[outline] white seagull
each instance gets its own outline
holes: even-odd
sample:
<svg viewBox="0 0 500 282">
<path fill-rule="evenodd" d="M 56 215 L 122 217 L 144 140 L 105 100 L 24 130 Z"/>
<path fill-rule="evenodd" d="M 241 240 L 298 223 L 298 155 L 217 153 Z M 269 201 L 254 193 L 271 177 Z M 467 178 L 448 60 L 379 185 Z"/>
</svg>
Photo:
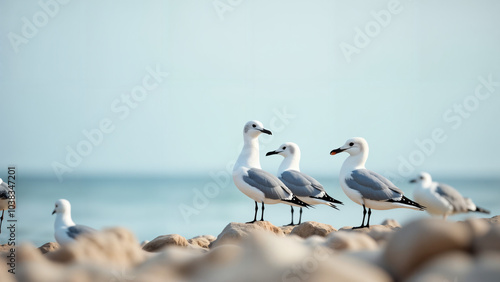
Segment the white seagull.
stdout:
<svg viewBox="0 0 500 282">
<path fill-rule="evenodd" d="M 12 199 L 10 194 L 14 193 L 13 189 L 6 184 L 1 178 L 0 181 L 0 210 L 2 210 L 2 214 L 0 218 L 0 234 L 1 232 L 1 227 L 4 217 L 4 212 L 10 208 L 15 208 L 16 204 L 15 205 L 15 200 Z"/>
<path fill-rule="evenodd" d="M 339 178 L 342 189 L 349 198 L 356 203 L 363 206 L 363 217 L 362 224 L 358 227 L 352 229 L 369 227 L 371 209 L 382 210 L 397 208 L 406 208 L 424 211 L 425 207 L 411 200 L 404 196 L 402 191 L 386 178 L 372 171 L 366 169 L 365 166 L 369 151 L 368 144 L 364 138 L 357 137 L 347 140 L 343 146 L 331 151 L 330 154 L 335 155 L 341 152 L 346 152 L 350 155 L 344 162 L 341 169 Z M 368 207 L 368 218 L 366 226 L 364 223 L 366 212 L 366 207 Z"/>
<path fill-rule="evenodd" d="M 64 245 L 74 241 L 79 235 L 89 233 L 96 232 L 96 230 L 92 228 L 82 225 L 76 225 L 73 221 L 71 217 L 71 206 L 69 201 L 65 199 L 59 199 L 55 204 L 55 208 L 52 214 L 56 214 L 56 217 L 54 225 L 54 236 L 56 240 L 59 244 Z"/>
<path fill-rule="evenodd" d="M 261 169 L 259 157 L 259 147 L 258 138 L 261 133 L 272 135 L 271 131 L 264 128 L 262 123 L 258 121 L 248 121 L 243 128 L 244 146 L 234 166 L 232 175 L 234 183 L 240 191 L 255 201 L 255 213 L 253 221 L 247 223 L 254 223 L 257 220 L 258 202 L 260 202 L 262 207 L 261 220 L 263 222 L 264 212 L 264 204 L 273 204 L 282 203 L 304 207 L 310 206 L 300 200 L 288 189 L 284 183 L 275 176 Z"/>
<path fill-rule="evenodd" d="M 446 219 L 448 215 L 471 212 L 479 212 L 489 214 L 488 210 L 478 207 L 474 204 L 470 198 L 465 198 L 456 190 L 452 187 L 448 185 L 436 182 L 433 182 L 430 173 L 422 172 L 417 179 L 414 179 L 409 182 L 418 184 L 414 191 L 414 199 L 427 207 L 426 211 L 433 215 L 439 215 Z"/>
<path fill-rule="evenodd" d="M 294 195 L 307 204 L 312 205 L 324 204 L 329 206 L 338 210 L 335 204 L 342 204 L 342 202 L 335 199 L 327 194 L 322 185 L 314 178 L 301 172 L 299 166 L 301 154 L 299 146 L 291 141 L 283 144 L 277 149 L 266 154 L 268 156 L 277 154 L 283 156 L 284 158 L 278 170 L 278 178 L 292 191 Z M 293 225 L 293 206 L 291 206 L 291 222 L 289 225 Z M 301 224 L 302 208 L 300 206 L 300 215 L 298 224 Z"/>
</svg>

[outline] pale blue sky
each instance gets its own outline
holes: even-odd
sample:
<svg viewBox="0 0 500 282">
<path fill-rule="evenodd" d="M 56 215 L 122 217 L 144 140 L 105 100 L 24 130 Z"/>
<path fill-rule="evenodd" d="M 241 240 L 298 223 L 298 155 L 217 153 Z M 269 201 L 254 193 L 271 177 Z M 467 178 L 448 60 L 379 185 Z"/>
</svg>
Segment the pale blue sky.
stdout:
<svg viewBox="0 0 500 282">
<path fill-rule="evenodd" d="M 297 142 L 302 150 L 302 170 L 314 174 L 336 175 L 346 155 L 329 156 L 329 151 L 340 146 L 348 137 L 361 136 L 368 140 L 371 151 L 367 166 L 380 172 L 397 173 L 402 158 L 408 159 L 418 148 L 414 141 L 431 137 L 432 131 L 440 127 L 447 138 L 414 169 L 435 173 L 469 175 L 499 174 L 500 170 L 499 131 L 500 86 L 494 87 L 490 96 L 480 101 L 466 119 L 458 116 L 453 107 L 472 97 L 481 77 L 500 81 L 500 2 L 496 1 L 382 1 L 243 1 L 220 16 L 213 5 L 229 1 L 71 1 L 63 6 L 23 43 L 11 44 L 13 33 L 22 37 L 24 19 L 44 21 L 38 1 L 1 1 L 0 6 L 0 53 L 1 125 L 3 137 L 0 148 L 0 169 L 14 163 L 23 174 L 40 173 L 55 177 L 52 166 L 54 162 L 65 163 L 67 145 L 73 148 L 85 137 L 81 131 L 95 128 L 107 117 L 115 127 L 69 175 L 93 173 L 176 175 L 221 170 L 239 154 L 242 127 L 247 120 L 256 119 L 275 132 L 262 148 L 262 167 L 275 173 L 281 157 L 263 158 L 264 154 L 287 141 Z M 141 84 L 149 66 L 169 73 L 123 120 L 112 106 L 114 101 Z M 355 28 L 365 29 L 375 19 L 371 12 L 387 9 L 388 4 L 398 6 L 399 13 L 393 14 L 387 26 L 381 28 L 368 44 L 347 60 L 340 47 L 342 42 L 354 46 Z M 284 108 L 293 116 L 285 128 L 270 125 Z"/>
</svg>

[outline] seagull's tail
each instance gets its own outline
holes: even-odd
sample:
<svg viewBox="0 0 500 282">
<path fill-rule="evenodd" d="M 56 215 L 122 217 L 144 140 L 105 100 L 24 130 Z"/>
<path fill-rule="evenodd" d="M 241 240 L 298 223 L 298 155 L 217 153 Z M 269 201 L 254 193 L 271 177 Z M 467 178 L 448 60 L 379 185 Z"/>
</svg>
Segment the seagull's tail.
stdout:
<svg viewBox="0 0 500 282">
<path fill-rule="evenodd" d="M 343 203 L 341 201 L 337 200 L 334 198 L 330 196 L 326 193 L 324 193 L 324 195 L 320 197 L 311 197 L 317 199 L 318 199 L 334 204 L 339 204 L 343 205 Z"/>
<path fill-rule="evenodd" d="M 292 196 L 292 199 L 283 199 L 282 201 L 289 203 L 291 205 L 302 207 L 306 207 L 308 208 L 312 207 L 312 206 L 302 201 L 295 196 Z"/>
<path fill-rule="evenodd" d="M 478 212 L 488 214 L 490 214 L 490 211 L 476 206 L 476 209 L 471 211 Z"/>
<path fill-rule="evenodd" d="M 425 210 L 426 208 L 426 207 L 421 205 L 416 202 L 411 200 L 405 196 L 404 195 L 398 200 L 394 200 L 392 199 L 387 201 L 392 202 L 399 203 L 404 205 L 409 206 L 416 208 L 420 210 Z"/>
</svg>

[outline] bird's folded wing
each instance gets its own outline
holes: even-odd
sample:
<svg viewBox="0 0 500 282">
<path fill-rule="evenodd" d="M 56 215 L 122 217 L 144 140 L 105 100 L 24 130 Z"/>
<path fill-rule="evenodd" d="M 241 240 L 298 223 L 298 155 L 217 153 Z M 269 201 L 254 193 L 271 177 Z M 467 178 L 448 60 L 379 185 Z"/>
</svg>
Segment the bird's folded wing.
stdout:
<svg viewBox="0 0 500 282">
<path fill-rule="evenodd" d="M 279 200 L 280 199 L 286 199 L 290 198 L 292 194 L 291 191 L 287 188 L 283 182 L 273 175 L 265 171 L 260 169 L 253 168 L 247 171 L 248 175 L 243 175 L 243 181 L 251 186 L 256 188 L 263 192 L 266 198 Z"/>
<path fill-rule="evenodd" d="M 282 173 L 279 177 L 288 188 L 297 196 L 316 196 L 325 190 L 323 186 L 317 181 L 313 178 L 298 171 L 292 170 L 287 170 Z"/>
<path fill-rule="evenodd" d="M 347 185 L 352 189 L 357 190 L 361 194 L 363 198 L 378 201 L 383 201 L 392 199 L 397 200 L 401 198 L 403 194 L 403 192 L 387 179 L 384 177 L 376 173 L 366 169 L 357 169 L 352 172 L 345 180 Z"/>
<path fill-rule="evenodd" d="M 67 233 L 68 236 L 74 239 L 78 236 L 82 234 L 89 233 L 97 231 L 96 230 L 90 227 L 82 225 L 75 225 L 68 228 Z"/>
</svg>

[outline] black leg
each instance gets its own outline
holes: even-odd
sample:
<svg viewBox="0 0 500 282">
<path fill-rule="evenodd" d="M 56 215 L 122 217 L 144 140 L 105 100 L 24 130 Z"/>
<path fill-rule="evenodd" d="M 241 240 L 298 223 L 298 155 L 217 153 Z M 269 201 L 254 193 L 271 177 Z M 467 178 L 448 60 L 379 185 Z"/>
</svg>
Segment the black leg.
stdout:
<svg viewBox="0 0 500 282">
<path fill-rule="evenodd" d="M 4 216 L 4 211 L 6 210 L 2 210 L 2 215 L 0 219 L 0 235 L 1 233 L 1 226 L 3 222 Z"/>
<path fill-rule="evenodd" d="M 261 220 L 259 221 L 264 221 L 264 211 L 265 209 L 263 201 L 261 204 L 261 213 L 262 211 L 261 216 Z"/>
<path fill-rule="evenodd" d="M 302 210 L 302 206 L 300 209 L 299 223 L 298 223 L 300 226 L 301 222 Z"/>
<path fill-rule="evenodd" d="M 256 221 L 258 209 L 258 205 L 256 201 L 255 202 L 255 212 L 253 221 L 247 222 L 248 223 L 254 223 Z"/>
<path fill-rule="evenodd" d="M 366 227 L 364 225 L 365 217 L 367 212 L 364 203 L 363 206 L 363 215 L 362 224 L 358 227 L 353 227 L 353 229 L 357 229 Z"/>
<path fill-rule="evenodd" d="M 369 221 L 370 223 L 371 209 L 372 208 L 369 208 L 368 213 L 368 218 L 366 227 L 370 228 L 368 227 L 370 227 Z"/>
<path fill-rule="evenodd" d="M 291 207 L 291 223 L 286 226 L 294 226 L 293 220 L 293 216 L 294 212 L 293 206 L 289 206 Z"/>
</svg>

